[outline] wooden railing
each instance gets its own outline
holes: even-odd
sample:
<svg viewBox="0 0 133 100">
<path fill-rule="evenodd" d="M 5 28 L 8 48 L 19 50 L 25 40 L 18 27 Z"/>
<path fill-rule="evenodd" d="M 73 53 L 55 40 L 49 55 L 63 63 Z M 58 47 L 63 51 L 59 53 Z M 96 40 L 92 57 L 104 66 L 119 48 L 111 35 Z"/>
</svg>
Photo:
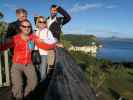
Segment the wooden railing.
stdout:
<svg viewBox="0 0 133 100">
<path fill-rule="evenodd" d="M 56 60 L 55 64 L 56 68 L 53 73 L 49 84 L 47 92 L 45 96 L 44 100 L 96 100 L 96 96 L 94 91 L 90 86 L 88 82 L 85 77 L 83 72 L 79 65 L 77 64 L 71 55 L 67 50 L 60 48 L 59 47 L 56 51 Z"/>
<path fill-rule="evenodd" d="M 3 52 L 0 52 L 0 87 L 9 86 L 10 86 L 10 79 L 9 72 L 10 74 L 9 67 L 9 61 L 8 54 L 8 50 L 7 50 Z"/>
</svg>

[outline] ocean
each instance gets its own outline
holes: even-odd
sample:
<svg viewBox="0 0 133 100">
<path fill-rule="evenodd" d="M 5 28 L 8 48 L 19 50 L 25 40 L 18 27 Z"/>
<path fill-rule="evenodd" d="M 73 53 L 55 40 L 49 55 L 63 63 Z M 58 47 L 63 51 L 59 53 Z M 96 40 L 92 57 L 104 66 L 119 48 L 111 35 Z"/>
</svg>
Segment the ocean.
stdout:
<svg viewBox="0 0 133 100">
<path fill-rule="evenodd" d="M 113 62 L 133 62 L 133 39 L 128 39 L 112 38 L 98 38 L 98 39 L 101 43 L 103 47 L 98 49 L 96 56 L 96 58 L 100 59 L 104 59 L 111 60 Z"/>
</svg>

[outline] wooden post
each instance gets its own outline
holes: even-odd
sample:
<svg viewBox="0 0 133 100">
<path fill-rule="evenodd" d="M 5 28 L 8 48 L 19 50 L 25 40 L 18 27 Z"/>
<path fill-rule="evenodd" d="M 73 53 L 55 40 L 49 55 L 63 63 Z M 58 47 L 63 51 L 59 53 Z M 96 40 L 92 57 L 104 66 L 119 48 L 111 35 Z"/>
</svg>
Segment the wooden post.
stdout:
<svg viewBox="0 0 133 100">
<path fill-rule="evenodd" d="M 10 85 L 10 76 L 9 76 L 9 59 L 8 59 L 8 50 L 4 51 L 4 52 L 0 52 L 0 87 L 3 87 L 3 86 L 9 86 Z M 3 73 L 4 73 L 5 76 L 5 82 L 4 83 L 2 79 L 3 79 Z M 2 61 L 5 61 L 5 62 L 2 62 Z M 3 55 L 4 57 L 1 56 Z M 4 70 L 2 70 L 4 68 Z M 4 54 L 4 55 L 3 54 Z M 4 58 L 4 59 L 3 59 Z M 4 72 L 3 72 L 4 71 Z"/>
<path fill-rule="evenodd" d="M 2 62 L 2 59 L 1 59 L 1 54 L 0 54 L 0 87 L 2 86 L 2 63 L 1 62 Z M 1 53 L 1 52 L 0 52 Z"/>
<path fill-rule="evenodd" d="M 8 55 L 8 51 L 7 49 L 4 53 L 5 65 L 5 67 L 4 65 L 5 69 L 6 81 L 4 85 L 5 86 L 9 86 L 10 84 L 9 69 L 9 62 Z"/>
</svg>

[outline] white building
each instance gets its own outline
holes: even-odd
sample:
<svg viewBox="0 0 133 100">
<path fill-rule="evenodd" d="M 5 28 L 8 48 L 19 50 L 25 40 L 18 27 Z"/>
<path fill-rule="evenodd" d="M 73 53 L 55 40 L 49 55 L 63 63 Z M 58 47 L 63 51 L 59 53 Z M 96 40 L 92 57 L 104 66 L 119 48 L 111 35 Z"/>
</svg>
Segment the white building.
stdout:
<svg viewBox="0 0 133 100">
<path fill-rule="evenodd" d="M 72 46 L 68 49 L 71 51 L 82 51 L 86 53 L 89 53 L 96 54 L 97 50 L 97 46 L 95 45 L 91 46 Z"/>
</svg>

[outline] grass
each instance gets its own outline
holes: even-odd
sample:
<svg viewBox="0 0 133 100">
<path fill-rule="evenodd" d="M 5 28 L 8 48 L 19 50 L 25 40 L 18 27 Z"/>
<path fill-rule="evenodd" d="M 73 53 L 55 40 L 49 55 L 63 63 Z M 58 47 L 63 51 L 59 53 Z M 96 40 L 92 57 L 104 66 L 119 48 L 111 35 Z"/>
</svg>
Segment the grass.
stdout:
<svg viewBox="0 0 133 100">
<path fill-rule="evenodd" d="M 109 74 L 106 80 L 103 85 L 101 90 L 104 92 L 104 96 L 106 94 L 108 96 L 108 100 L 118 100 L 120 97 L 121 95 L 124 99 L 125 97 L 125 100 L 132 100 L 133 96 L 133 87 L 132 89 L 133 85 L 133 75 L 130 73 L 133 73 L 133 69 L 129 68 L 120 68 L 116 69 L 112 69 L 110 76 Z"/>
<path fill-rule="evenodd" d="M 76 60 L 77 62 L 81 67 L 85 73 L 86 79 L 88 80 L 88 84 L 91 85 L 96 92 L 97 94 L 97 99 L 100 100 L 119 100 L 121 96 L 123 98 L 120 100 L 133 100 L 133 66 L 132 64 L 128 64 L 128 66 L 127 66 L 123 64 L 113 64 L 112 62 L 104 60 L 98 60 L 94 58 L 93 58 L 86 54 L 81 52 L 71 52 L 71 53 Z M 99 85 L 99 86 L 97 89 L 96 86 Z M 100 84 L 101 83 L 103 84 Z"/>
</svg>

